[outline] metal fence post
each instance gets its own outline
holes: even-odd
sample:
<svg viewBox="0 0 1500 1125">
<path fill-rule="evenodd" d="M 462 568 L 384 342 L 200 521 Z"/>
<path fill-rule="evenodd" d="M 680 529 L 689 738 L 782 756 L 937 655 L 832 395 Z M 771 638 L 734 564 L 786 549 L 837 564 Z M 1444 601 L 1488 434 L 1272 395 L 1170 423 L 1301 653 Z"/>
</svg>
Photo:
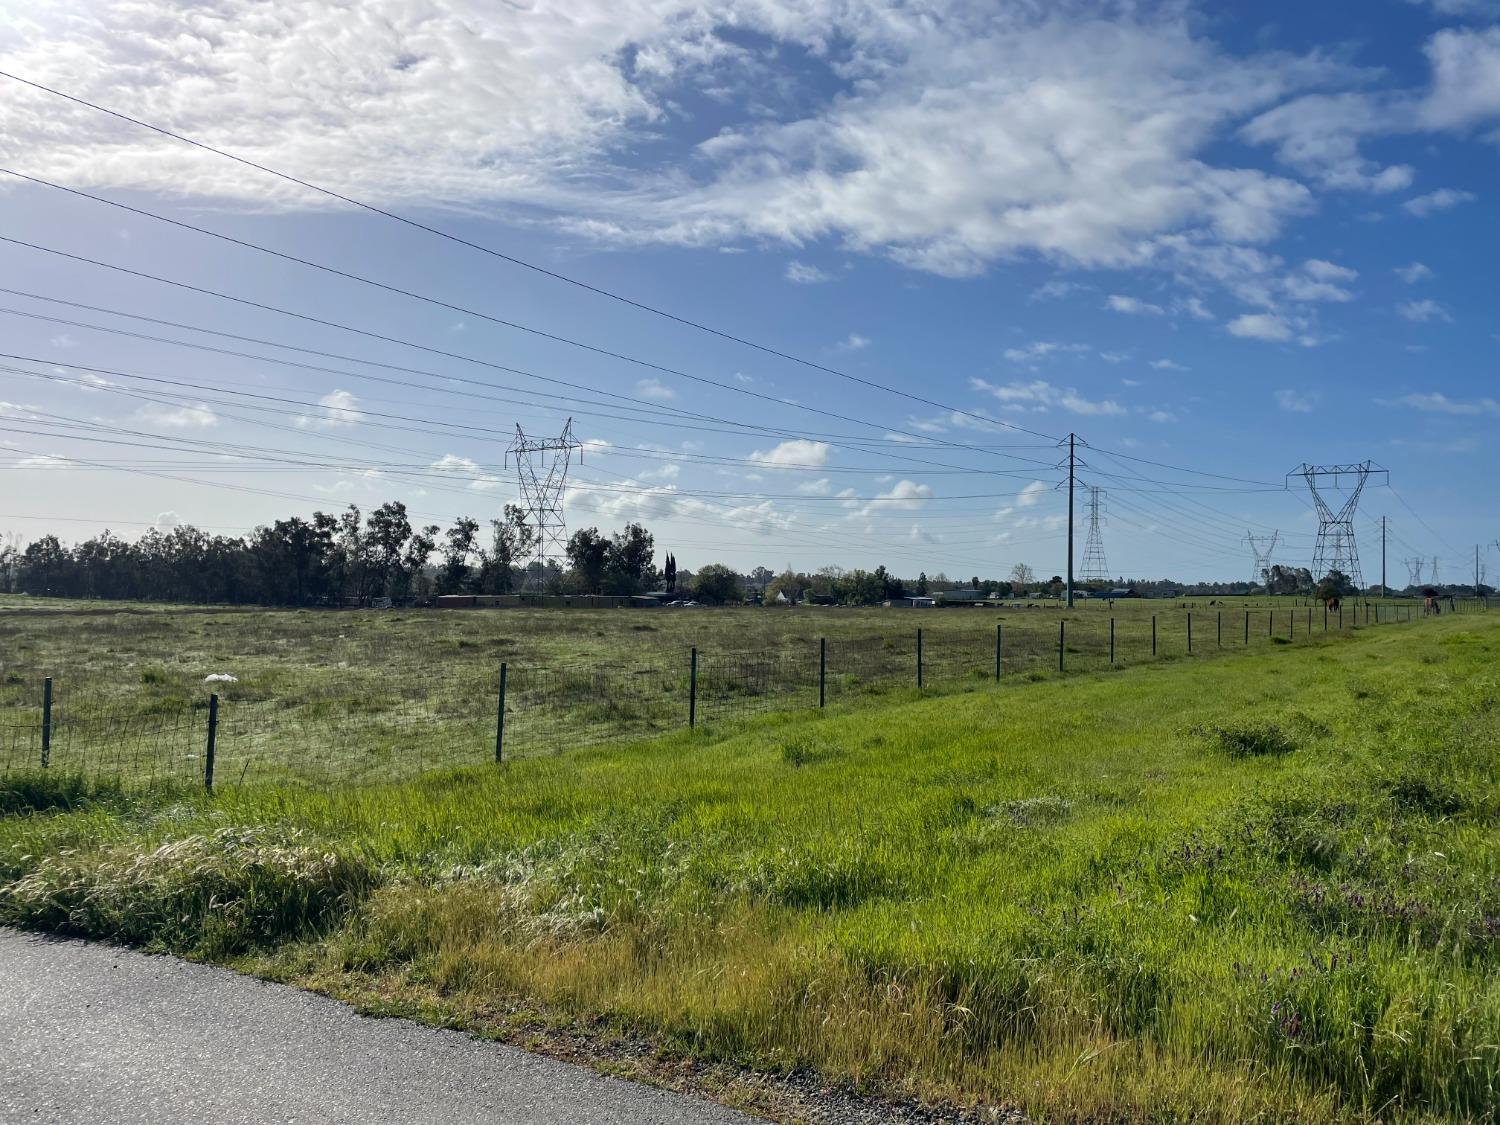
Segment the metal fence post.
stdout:
<svg viewBox="0 0 1500 1125">
<path fill-rule="evenodd" d="M 1065 621 L 1060 619 L 1059 624 L 1058 657 L 1058 666 L 1059 672 L 1064 671 L 1065 637 Z"/>
<path fill-rule="evenodd" d="M 1250 611 L 1247 609 L 1244 616 L 1244 645 L 1248 647 L 1250 624 Z"/>
<path fill-rule="evenodd" d="M 920 690 L 923 686 L 923 631 L 919 626 L 916 636 L 916 671 L 917 685 Z"/>
<path fill-rule="evenodd" d="M 826 696 L 826 638 L 820 638 L 819 645 L 818 697 L 818 705 L 820 709 L 825 708 Z"/>
<path fill-rule="evenodd" d="M 207 793 L 212 793 L 215 768 L 219 697 L 216 693 L 211 693 L 209 699 L 207 734 L 204 771 L 204 788 Z"/>
<path fill-rule="evenodd" d="M 1328 607 L 1325 601 L 1323 608 L 1323 630 L 1326 634 L 1328 627 Z"/>
<path fill-rule="evenodd" d="M 1111 616 L 1110 621 L 1109 646 L 1109 659 L 1112 666 L 1115 662 L 1116 642 L 1116 624 L 1115 619 Z"/>
<path fill-rule="evenodd" d="M 43 702 L 43 712 L 41 736 L 41 768 L 45 769 L 49 767 L 52 725 L 53 679 L 48 677 L 44 679 Z"/>
<path fill-rule="evenodd" d="M 1338 614 L 1338 628 L 1341 630 L 1344 626 L 1344 618 L 1342 604 L 1340 603 Z"/>
<path fill-rule="evenodd" d="M 689 723 L 690 729 L 695 728 L 696 720 L 698 653 L 695 645 L 690 652 L 690 680 L 689 703 Z"/>
<path fill-rule="evenodd" d="M 1310 637 L 1313 630 L 1311 608 L 1309 605 L 1306 612 L 1306 625 L 1305 632 Z"/>
<path fill-rule="evenodd" d="M 995 651 L 995 671 L 994 676 L 997 683 L 1001 680 L 1002 664 L 1003 623 L 997 623 Z"/>
<path fill-rule="evenodd" d="M 1186 627 L 1187 650 L 1188 654 L 1192 654 L 1192 643 L 1193 639 L 1192 628 L 1192 611 L 1187 612 Z"/>
<path fill-rule="evenodd" d="M 1156 615 L 1152 615 L 1151 621 L 1152 629 L 1152 653 L 1153 657 L 1157 655 L 1157 619 Z"/>
<path fill-rule="evenodd" d="M 500 763 L 503 759 L 503 750 L 508 666 L 507 662 L 501 662 L 498 691 L 498 703 L 495 748 L 495 762 Z"/>
<path fill-rule="evenodd" d="M 1222 648 L 1223 644 L 1222 635 L 1223 637 L 1223 613 L 1220 609 L 1217 613 L 1217 627 L 1216 642 L 1218 647 Z"/>
</svg>

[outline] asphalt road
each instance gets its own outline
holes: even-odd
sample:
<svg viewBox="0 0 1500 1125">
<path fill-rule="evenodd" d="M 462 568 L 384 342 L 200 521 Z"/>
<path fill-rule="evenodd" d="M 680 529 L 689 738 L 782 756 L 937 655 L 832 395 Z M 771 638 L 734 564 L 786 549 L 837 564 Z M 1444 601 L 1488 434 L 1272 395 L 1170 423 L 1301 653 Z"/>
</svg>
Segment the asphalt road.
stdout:
<svg viewBox="0 0 1500 1125">
<path fill-rule="evenodd" d="M 0 930 L 0 1122 L 131 1125 L 351 1125 L 355 1123 L 549 1125 L 625 1122 L 667 1125 L 746 1125 L 755 1120 L 701 1099 L 598 1076 L 589 1070 L 508 1047 L 402 1020 L 364 1018 L 342 1003 L 222 970 L 90 943 L 46 939 Z"/>
</svg>

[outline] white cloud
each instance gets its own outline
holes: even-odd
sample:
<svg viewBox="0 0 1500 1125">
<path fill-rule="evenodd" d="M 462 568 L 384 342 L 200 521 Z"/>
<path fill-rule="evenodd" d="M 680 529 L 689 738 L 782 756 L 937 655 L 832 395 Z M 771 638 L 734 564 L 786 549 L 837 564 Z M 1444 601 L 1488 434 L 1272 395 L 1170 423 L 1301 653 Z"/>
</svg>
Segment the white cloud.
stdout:
<svg viewBox="0 0 1500 1125">
<path fill-rule="evenodd" d="M 1212 320 L 1216 318 L 1213 312 L 1206 307 L 1200 298 L 1193 296 L 1174 302 L 1174 311 L 1184 312 L 1196 319 L 1203 320 Z"/>
<path fill-rule="evenodd" d="M 1227 329 L 1231 334 L 1238 337 L 1275 342 L 1289 341 L 1293 336 L 1293 329 L 1282 315 L 1267 313 L 1259 314 L 1244 314 L 1229 322 Z"/>
<path fill-rule="evenodd" d="M 149 423 L 176 429 L 200 429 L 214 427 L 218 422 L 218 417 L 211 407 L 204 403 L 187 404 L 174 408 L 153 405 L 141 408 L 137 416 Z"/>
<path fill-rule="evenodd" d="M 158 514 L 153 524 L 154 528 L 159 531 L 169 531 L 183 525 L 183 521 L 176 512 L 168 510 Z"/>
<path fill-rule="evenodd" d="M 1422 106 L 1422 117 L 1430 127 L 1442 129 L 1465 128 L 1500 116 L 1500 26 L 1482 30 L 1446 29 L 1437 32 L 1424 47 L 1434 75 L 1431 88 Z"/>
<path fill-rule="evenodd" d="M 1034 290 L 1029 299 L 1035 301 L 1061 299 L 1075 292 L 1086 290 L 1088 286 L 1075 282 L 1060 279 L 1047 282 Z"/>
<path fill-rule="evenodd" d="M 1450 209 L 1464 203 L 1473 201 L 1478 197 L 1470 191 L 1447 188 L 1443 188 L 1408 200 L 1402 205 L 1405 210 L 1418 217 L 1425 217 L 1431 214 Z"/>
<path fill-rule="evenodd" d="M 31 455 L 20 458 L 14 465 L 18 468 L 48 468 L 70 463 L 65 459 L 49 455 Z"/>
<path fill-rule="evenodd" d="M 1177 417 L 1176 413 L 1158 408 L 1148 412 L 1147 416 L 1150 421 L 1157 423 L 1167 423 L 1175 421 Z"/>
<path fill-rule="evenodd" d="M 896 510 L 908 511 L 923 508 L 933 493 L 931 486 L 903 479 L 894 484 L 889 490 L 879 494 L 856 513 L 861 517 L 867 517 L 879 511 Z"/>
<path fill-rule="evenodd" d="M 1154 369 L 1170 371 L 1185 372 L 1189 370 L 1187 367 L 1170 359 L 1163 358 L 1151 361 L 1148 365 Z"/>
<path fill-rule="evenodd" d="M 1007 407 L 1014 409 L 1027 409 L 1043 412 L 1054 406 L 1082 415 L 1119 415 L 1127 413 L 1125 408 L 1110 400 L 1090 401 L 1071 388 L 1063 389 L 1043 380 L 1035 380 L 1028 382 L 1013 381 L 1004 385 L 994 384 L 978 378 L 972 378 L 969 383 L 975 389 L 992 395 Z"/>
<path fill-rule="evenodd" d="M 656 377 L 650 377 L 639 380 L 635 385 L 635 392 L 638 397 L 661 401 L 671 401 L 677 397 L 676 391 Z"/>
<path fill-rule="evenodd" d="M 1480 16 L 1484 17 L 1500 15 L 1500 0 L 1406 0 L 1407 3 L 1419 6 L 1428 5 L 1437 15 L 1453 17 Z"/>
<path fill-rule="evenodd" d="M 539 4 L 394 4 L 356 14 L 337 0 L 297 0 L 292 8 L 261 9 L 230 1 L 211 9 L 152 0 L 103 0 L 83 7 L 39 5 L 10 29 L 5 67 L 380 203 L 511 204 L 550 212 L 569 230 L 601 239 L 715 245 L 762 239 L 795 247 L 826 239 L 940 274 L 963 275 L 1024 252 L 1081 265 L 1127 266 L 1152 261 L 1160 236 L 1186 233 L 1211 242 L 1262 242 L 1311 205 L 1310 192 L 1296 181 L 1232 162 L 1217 142 L 1240 121 L 1299 91 L 1347 76 L 1349 67 L 1322 55 L 1227 52 L 1175 5 L 1110 7 L 1108 20 L 1085 5 L 926 3 L 920 8 L 871 1 L 781 3 L 770 0 L 627 0 Z M 48 177 L 83 186 L 128 188 L 286 208 L 324 208 L 328 200 L 135 130 L 100 133 L 94 120 L 29 91 L 7 101 L 7 132 L 16 161 Z M 643 132 L 676 145 L 687 89 L 716 98 L 726 119 L 713 137 L 642 169 L 628 151 Z"/>
<path fill-rule="evenodd" d="M 1360 155 L 1359 144 L 1363 137 L 1409 128 L 1412 116 L 1409 99 L 1402 95 L 1388 95 L 1361 91 L 1335 94 L 1319 93 L 1296 98 L 1258 116 L 1244 127 L 1241 134 L 1253 144 L 1275 144 L 1277 158 L 1283 163 L 1317 179 L 1322 186 L 1336 190 L 1356 190 L 1382 194 L 1406 189 L 1416 177 L 1413 168 L 1403 164 L 1382 166 Z"/>
<path fill-rule="evenodd" d="M 1274 391 L 1274 397 L 1280 409 L 1287 412 L 1296 413 L 1313 413 L 1316 409 L 1321 396 L 1317 392 L 1299 391 L 1288 389 Z"/>
<path fill-rule="evenodd" d="M 831 281 L 831 276 L 821 269 L 817 267 L 794 260 L 788 263 L 784 273 L 785 280 L 799 284 L 813 284 Z"/>
<path fill-rule="evenodd" d="M 1328 282 L 1349 282 L 1357 279 L 1359 275 L 1357 270 L 1320 259 L 1308 259 L 1303 266 L 1304 271 L 1316 280 Z"/>
<path fill-rule="evenodd" d="M 1500 415 L 1500 401 L 1490 398 L 1467 401 L 1451 399 L 1441 393 L 1413 393 L 1394 400 L 1376 400 L 1380 405 L 1405 407 L 1425 412 L 1464 416 L 1489 415 Z"/>
<path fill-rule="evenodd" d="M 500 477 L 486 473 L 479 463 L 468 457 L 448 453 L 430 465 L 433 470 L 468 480 L 470 489 L 485 491 L 500 487 L 504 483 Z"/>
<path fill-rule="evenodd" d="M 1405 267 L 1397 267 L 1394 271 L 1405 283 L 1412 284 L 1433 277 L 1433 271 L 1427 266 L 1420 262 L 1413 262 Z"/>
<path fill-rule="evenodd" d="M 1065 353 L 1082 353 L 1090 350 L 1087 345 L 1077 344 L 1066 344 L 1048 341 L 1038 341 L 1019 347 L 1006 348 L 1002 357 L 1013 363 L 1032 363 L 1056 354 Z"/>
<path fill-rule="evenodd" d="M 1147 302 L 1131 296 L 1121 295 L 1110 295 L 1106 302 L 1106 307 L 1114 311 L 1132 315 L 1162 315 L 1165 311 L 1161 306 Z"/>
<path fill-rule="evenodd" d="M 837 348 L 844 351 L 855 351 L 864 349 L 871 343 L 870 339 L 857 333 L 851 333 L 846 339 L 838 343 Z"/>
<path fill-rule="evenodd" d="M 1033 481 L 1027 485 L 1018 493 L 1016 503 L 1017 507 L 1028 508 L 1036 506 L 1043 495 L 1050 491 L 1050 486 L 1041 481 Z"/>
<path fill-rule="evenodd" d="M 752 452 L 747 460 L 768 464 L 774 467 L 821 467 L 827 463 L 831 447 L 825 442 L 803 439 L 791 439 L 782 442 L 769 450 Z"/>
<path fill-rule="evenodd" d="M 303 428 L 317 428 L 328 429 L 354 426 L 363 420 L 363 414 L 358 410 L 358 398 L 349 391 L 337 389 L 317 399 L 321 412 L 315 415 L 297 416 L 294 420 L 296 425 Z"/>
<path fill-rule="evenodd" d="M 807 495 L 824 496 L 830 495 L 832 490 L 829 478 L 821 478 L 816 480 L 801 483 L 796 486 L 796 491 Z"/>
<path fill-rule="evenodd" d="M 1453 318 L 1446 309 L 1436 301 L 1429 299 L 1423 299 L 1404 303 L 1397 306 L 1397 313 L 1407 320 L 1419 323 L 1438 321 L 1448 322 Z"/>
</svg>

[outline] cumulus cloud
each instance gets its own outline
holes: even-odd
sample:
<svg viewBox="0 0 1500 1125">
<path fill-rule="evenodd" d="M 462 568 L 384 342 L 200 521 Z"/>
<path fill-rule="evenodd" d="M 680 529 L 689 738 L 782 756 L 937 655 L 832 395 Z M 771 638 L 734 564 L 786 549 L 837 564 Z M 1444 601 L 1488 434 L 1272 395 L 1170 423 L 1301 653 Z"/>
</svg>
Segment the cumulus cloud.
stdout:
<svg viewBox="0 0 1500 1125">
<path fill-rule="evenodd" d="M 831 276 L 820 268 L 794 260 L 787 265 L 784 274 L 785 279 L 791 282 L 799 284 L 813 284 L 825 282 L 831 280 Z"/>
<path fill-rule="evenodd" d="M 39 7 L 10 32 L 5 67 L 380 203 L 499 203 L 539 208 L 578 233 L 605 240 L 717 245 L 761 239 L 802 246 L 823 238 L 943 275 L 965 275 L 1022 252 L 1083 265 L 1125 266 L 1153 260 L 1163 234 L 1226 242 L 1262 242 L 1312 203 L 1297 181 L 1233 163 L 1216 143 L 1230 128 L 1290 95 L 1348 75 L 1348 66 L 1319 55 L 1226 52 L 1173 5 L 1112 8 L 1110 20 L 1071 5 L 982 5 L 933 0 L 920 12 L 878 1 L 564 0 L 544 5 L 395 5 L 356 13 L 334 0 L 300 0 L 269 13 L 245 0 L 223 0 L 211 9 L 156 0 L 104 0 L 81 9 Z M 283 208 L 327 207 L 327 199 L 134 130 L 106 133 L 33 90 L 7 102 L 7 131 L 16 160 L 46 176 L 85 186 L 134 188 Z M 673 136 L 689 88 L 719 99 L 727 120 L 711 139 L 691 145 Z M 676 149 L 670 176 L 634 158 L 631 142 L 645 128 Z M 746 47 L 746 36 L 762 36 L 773 49 Z"/>
<path fill-rule="evenodd" d="M 751 452 L 748 459 L 752 462 L 761 463 L 774 467 L 821 467 L 827 463 L 831 447 L 828 443 L 806 439 L 791 439 L 782 442 L 768 450 Z"/>
<path fill-rule="evenodd" d="M 1435 128 L 1465 128 L 1500 116 L 1500 26 L 1486 29 L 1445 29 L 1432 36 L 1425 49 L 1433 76 L 1431 88 L 1422 107 L 1423 121 Z"/>
<path fill-rule="evenodd" d="M 364 418 L 359 410 L 357 396 L 345 390 L 337 389 L 317 399 L 320 410 L 317 414 L 297 416 L 294 420 L 296 425 L 303 428 L 319 428 L 324 429 L 352 427 Z"/>
<path fill-rule="evenodd" d="M 139 411 L 137 416 L 146 422 L 174 429 L 199 429 L 210 428 L 217 425 L 219 420 L 213 409 L 205 403 L 197 403 L 171 407 L 155 405 L 144 407 Z"/>
<path fill-rule="evenodd" d="M 175 511 L 170 510 L 159 513 L 152 524 L 157 531 L 170 531 L 183 525 L 183 521 Z"/>
<path fill-rule="evenodd" d="M 843 351 L 856 351 L 865 349 L 871 343 L 870 339 L 857 333 L 850 333 L 848 337 L 838 343 L 837 348 Z"/>
<path fill-rule="evenodd" d="M 1317 392 L 1301 391 L 1288 389 L 1274 391 L 1275 401 L 1281 410 L 1292 413 L 1311 413 L 1316 410 L 1320 397 Z"/>
<path fill-rule="evenodd" d="M 1410 285 L 1433 277 L 1433 271 L 1427 266 L 1420 262 L 1414 262 L 1404 267 L 1398 267 L 1394 271 L 1399 278 Z"/>
<path fill-rule="evenodd" d="M 1165 311 L 1161 306 L 1144 301 L 1132 296 L 1122 295 L 1110 295 L 1106 301 L 1106 307 L 1113 311 L 1133 315 L 1162 315 Z"/>
<path fill-rule="evenodd" d="M 1003 356 L 1007 361 L 1018 363 L 1034 363 L 1039 360 L 1061 353 L 1080 353 L 1090 351 L 1088 345 L 1078 344 L 1067 344 L 1048 341 L 1037 341 L 1026 345 L 1004 349 Z"/>
<path fill-rule="evenodd" d="M 1294 333 L 1292 327 L 1282 315 L 1269 313 L 1244 314 L 1229 322 L 1227 329 L 1232 335 L 1243 338 L 1275 342 L 1283 342 L 1292 339 Z"/>
<path fill-rule="evenodd" d="M 1439 302 L 1429 299 L 1423 299 L 1404 303 L 1396 307 L 1398 314 L 1409 321 L 1424 323 L 1436 321 L 1447 322 L 1452 320 L 1451 314 Z"/>
<path fill-rule="evenodd" d="M 1500 415 L 1500 401 L 1490 398 L 1465 401 L 1452 399 L 1439 392 L 1426 393 L 1413 393 L 1394 400 L 1376 399 L 1380 405 L 1404 407 L 1424 412 L 1463 416 Z"/>
<path fill-rule="evenodd" d="M 904 511 L 915 510 L 924 507 L 933 494 L 931 486 L 903 479 L 894 484 L 890 489 L 879 494 L 855 514 L 863 517 L 867 517 L 877 512 L 895 510 Z"/>
<path fill-rule="evenodd" d="M 1434 213 L 1447 210 L 1464 203 L 1471 202 L 1477 198 L 1475 194 L 1465 190 L 1443 188 L 1405 201 L 1402 205 L 1405 210 L 1417 217 L 1425 217 Z"/>
<path fill-rule="evenodd" d="M 638 397 L 661 401 L 670 401 L 677 397 L 676 391 L 656 377 L 650 377 L 639 380 L 635 385 L 635 392 Z"/>
<path fill-rule="evenodd" d="M 469 482 L 469 487 L 476 490 L 485 491 L 500 487 L 503 482 L 500 477 L 485 472 L 479 463 L 465 456 L 448 453 L 430 465 L 433 470 L 465 479 Z"/>
<path fill-rule="evenodd" d="M 974 389 L 992 395 L 1007 408 L 1045 412 L 1051 408 L 1056 407 L 1081 415 L 1121 415 L 1126 413 L 1125 407 L 1111 400 L 1089 400 L 1071 388 L 1060 388 L 1044 380 L 1034 380 L 1027 382 L 1015 381 L 1005 384 L 994 384 L 979 378 L 969 380 Z"/>
<path fill-rule="evenodd" d="M 1149 366 L 1157 370 L 1184 372 L 1190 370 L 1185 366 L 1170 359 L 1163 358 L 1151 361 Z"/>
<path fill-rule="evenodd" d="M 1036 506 L 1043 495 L 1050 491 L 1050 487 L 1042 481 L 1034 481 L 1023 487 L 1017 497 L 1017 507 L 1028 508 Z"/>
</svg>

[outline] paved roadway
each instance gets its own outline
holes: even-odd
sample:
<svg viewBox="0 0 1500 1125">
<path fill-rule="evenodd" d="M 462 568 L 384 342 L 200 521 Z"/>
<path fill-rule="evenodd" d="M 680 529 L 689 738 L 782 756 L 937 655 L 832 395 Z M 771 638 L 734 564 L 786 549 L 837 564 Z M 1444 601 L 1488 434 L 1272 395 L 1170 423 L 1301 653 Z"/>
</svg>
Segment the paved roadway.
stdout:
<svg viewBox="0 0 1500 1125">
<path fill-rule="evenodd" d="M 629 1122 L 657 1125 L 748 1125 L 755 1120 L 701 1099 L 598 1076 L 588 1069 L 403 1020 L 363 1018 L 342 1003 L 219 969 L 102 945 L 47 939 L 0 930 L 0 1123 L 43 1122 L 53 1125 L 353 1125 L 357 1123 L 547 1125 Z"/>
</svg>

